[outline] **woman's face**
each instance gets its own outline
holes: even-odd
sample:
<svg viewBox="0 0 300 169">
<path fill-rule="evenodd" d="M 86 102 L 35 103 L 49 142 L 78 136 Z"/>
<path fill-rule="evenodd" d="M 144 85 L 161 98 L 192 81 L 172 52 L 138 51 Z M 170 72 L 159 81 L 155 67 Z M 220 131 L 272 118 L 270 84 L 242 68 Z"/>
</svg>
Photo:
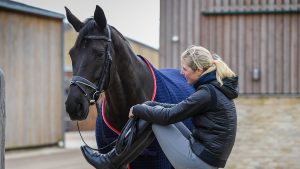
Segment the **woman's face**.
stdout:
<svg viewBox="0 0 300 169">
<path fill-rule="evenodd" d="M 194 84 L 199 78 L 203 72 L 203 70 L 202 69 L 198 69 L 195 71 L 192 70 L 188 65 L 189 62 L 185 59 L 181 59 L 181 73 L 186 79 L 188 84 Z"/>
</svg>

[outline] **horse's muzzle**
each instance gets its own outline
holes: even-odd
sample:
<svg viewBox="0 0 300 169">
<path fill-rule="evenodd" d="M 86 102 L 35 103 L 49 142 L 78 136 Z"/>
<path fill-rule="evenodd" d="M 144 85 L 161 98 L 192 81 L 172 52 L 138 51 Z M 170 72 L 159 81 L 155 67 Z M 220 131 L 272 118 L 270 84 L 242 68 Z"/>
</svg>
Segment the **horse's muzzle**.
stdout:
<svg viewBox="0 0 300 169">
<path fill-rule="evenodd" d="M 87 118 L 88 114 L 88 109 L 89 105 L 88 103 L 80 102 L 76 102 L 76 100 L 71 98 L 72 97 L 68 97 L 65 103 L 67 113 L 68 113 L 72 121 L 73 120 L 85 120 Z"/>
</svg>

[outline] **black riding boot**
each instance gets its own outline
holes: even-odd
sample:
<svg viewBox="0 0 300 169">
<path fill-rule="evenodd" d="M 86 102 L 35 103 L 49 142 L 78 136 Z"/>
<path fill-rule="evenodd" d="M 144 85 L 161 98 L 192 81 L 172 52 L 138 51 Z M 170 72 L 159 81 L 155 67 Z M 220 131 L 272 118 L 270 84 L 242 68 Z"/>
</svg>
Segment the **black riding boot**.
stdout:
<svg viewBox="0 0 300 169">
<path fill-rule="evenodd" d="M 83 146 L 82 145 L 81 150 L 86 160 L 93 166 L 98 169 L 115 169 L 126 168 L 126 164 L 131 162 L 135 159 L 142 153 L 144 149 L 150 145 L 153 141 L 155 137 L 154 136 L 150 123 L 147 122 L 139 119 L 138 121 L 137 128 L 137 133 L 133 141 L 124 151 L 120 152 L 119 153 L 115 146 L 111 151 L 106 154 L 101 154 L 97 152 L 95 152 L 88 147 L 87 146 Z M 120 134 L 127 134 L 126 130 L 125 132 Z M 125 141 L 127 138 L 129 136 L 125 136 Z"/>
</svg>

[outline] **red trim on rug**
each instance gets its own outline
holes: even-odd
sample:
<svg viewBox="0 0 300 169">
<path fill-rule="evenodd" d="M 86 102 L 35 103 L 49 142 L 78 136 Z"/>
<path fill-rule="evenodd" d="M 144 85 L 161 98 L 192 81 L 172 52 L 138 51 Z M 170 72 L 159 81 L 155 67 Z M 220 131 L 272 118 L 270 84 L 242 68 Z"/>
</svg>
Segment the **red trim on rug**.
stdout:
<svg viewBox="0 0 300 169">
<path fill-rule="evenodd" d="M 109 128 L 119 135 L 120 135 L 120 131 L 119 131 L 112 126 L 110 124 L 107 120 L 104 114 L 104 109 L 105 111 L 104 107 L 105 101 L 105 97 L 104 95 L 102 102 L 102 116 L 104 121 Z"/>
<path fill-rule="evenodd" d="M 152 100 L 153 102 L 156 95 L 156 88 L 157 90 L 156 82 L 156 78 L 153 70 L 149 62 L 146 58 L 143 57 L 143 58 L 146 62 L 149 68 L 152 75 L 154 84 L 152 85 L 154 86 L 153 93 L 151 98 L 151 102 Z"/>
<path fill-rule="evenodd" d="M 150 70 L 153 80 L 153 93 L 151 99 L 151 101 L 153 101 L 155 97 L 156 93 L 157 86 L 156 85 L 156 78 L 153 70 L 149 62 L 146 58 L 142 57 L 142 58 L 146 63 L 148 67 Z M 102 112 L 102 117 L 106 125 L 113 131 L 119 135 L 120 135 L 120 131 L 119 131 L 116 129 L 111 125 L 110 124 L 107 120 L 104 114 L 104 109 L 105 111 L 104 107 L 105 103 L 105 97 L 104 95 L 102 102 L 102 108 L 101 106 Z M 128 169 L 130 169 L 130 165 L 128 163 Z"/>
</svg>

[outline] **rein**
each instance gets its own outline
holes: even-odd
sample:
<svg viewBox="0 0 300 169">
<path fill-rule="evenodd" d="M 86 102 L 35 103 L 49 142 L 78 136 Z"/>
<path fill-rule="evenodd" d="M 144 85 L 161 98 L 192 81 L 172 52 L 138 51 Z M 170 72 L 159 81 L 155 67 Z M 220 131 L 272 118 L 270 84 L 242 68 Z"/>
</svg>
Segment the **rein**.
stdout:
<svg viewBox="0 0 300 169">
<path fill-rule="evenodd" d="M 84 138 L 83 138 L 80 130 L 78 120 L 77 123 L 77 128 L 82 141 L 83 141 L 84 144 L 91 149 L 99 152 L 99 150 L 102 150 L 107 148 L 110 147 L 114 146 L 117 141 L 118 140 L 115 140 L 107 145 L 103 147 L 97 149 L 95 148 L 90 147 L 85 141 Z M 99 106 L 96 102 L 96 106 L 97 112 L 99 115 Z"/>
<path fill-rule="evenodd" d="M 119 156 L 122 152 L 126 152 L 134 140 L 137 132 L 137 120 L 139 120 L 135 117 L 134 117 L 130 119 L 129 119 L 122 130 L 117 139 L 105 146 L 97 149 L 95 148 L 90 147 L 84 140 L 83 138 L 80 130 L 78 120 L 77 122 L 77 126 L 79 134 L 81 138 L 85 145 L 91 149 L 99 152 L 101 150 L 105 149 L 109 147 L 115 146 L 115 151 L 117 156 Z M 96 105 L 97 109 L 97 113 L 99 113 L 99 107 L 97 103 Z"/>
</svg>

